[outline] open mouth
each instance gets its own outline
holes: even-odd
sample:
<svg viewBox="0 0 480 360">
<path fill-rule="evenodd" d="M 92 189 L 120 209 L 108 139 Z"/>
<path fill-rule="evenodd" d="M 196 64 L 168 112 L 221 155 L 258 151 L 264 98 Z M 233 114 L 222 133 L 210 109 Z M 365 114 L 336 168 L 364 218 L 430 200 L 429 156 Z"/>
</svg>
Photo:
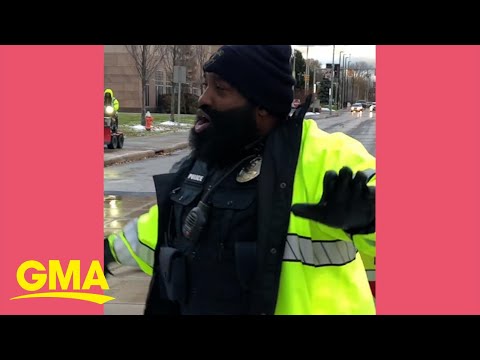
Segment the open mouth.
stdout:
<svg viewBox="0 0 480 360">
<path fill-rule="evenodd" d="M 209 116 L 203 111 L 199 109 L 197 113 L 197 117 L 194 128 L 197 133 L 201 133 L 202 132 L 210 125 L 211 121 Z"/>
</svg>

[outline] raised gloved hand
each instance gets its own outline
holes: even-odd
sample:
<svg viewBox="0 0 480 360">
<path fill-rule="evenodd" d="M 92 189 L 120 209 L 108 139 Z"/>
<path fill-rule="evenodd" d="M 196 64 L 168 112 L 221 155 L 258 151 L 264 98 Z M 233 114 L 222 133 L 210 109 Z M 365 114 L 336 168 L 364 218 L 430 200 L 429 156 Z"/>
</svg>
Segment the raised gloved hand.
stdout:
<svg viewBox="0 0 480 360">
<path fill-rule="evenodd" d="M 368 179 L 366 174 L 360 171 L 354 177 L 351 169 L 347 167 L 343 167 L 338 174 L 334 171 L 330 171 L 326 172 L 323 182 L 323 192 L 321 200 L 318 204 L 293 204 L 292 211 L 295 215 L 316 221 L 329 226 L 342 229 L 348 233 L 353 234 L 363 234 L 375 232 L 375 187 L 371 187 L 367 186 Z"/>
</svg>

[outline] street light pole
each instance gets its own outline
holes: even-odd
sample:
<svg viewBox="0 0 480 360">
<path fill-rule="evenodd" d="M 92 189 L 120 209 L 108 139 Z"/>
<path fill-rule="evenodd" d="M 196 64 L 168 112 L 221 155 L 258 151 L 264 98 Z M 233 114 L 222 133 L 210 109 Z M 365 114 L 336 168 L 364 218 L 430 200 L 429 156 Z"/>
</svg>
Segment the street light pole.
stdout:
<svg viewBox="0 0 480 360">
<path fill-rule="evenodd" d="M 317 98 L 316 93 L 317 92 L 316 85 L 316 67 L 314 67 L 313 70 L 313 103 L 313 112 L 315 112 L 315 103 Z"/>
<path fill-rule="evenodd" d="M 339 92 L 342 88 L 341 84 L 342 80 L 341 71 L 342 73 L 342 68 L 341 64 L 342 60 L 342 56 L 344 51 L 340 51 L 339 60 L 339 72 L 338 83 L 336 93 L 336 97 L 337 111 L 339 108 L 339 96 Z M 341 108 L 343 108 L 343 106 L 340 107 Z"/>
<path fill-rule="evenodd" d="M 333 45 L 333 49 L 332 66 L 332 71 L 330 88 L 329 99 L 329 113 L 331 116 L 332 112 L 332 102 L 333 86 L 335 71 L 334 72 L 335 52 L 335 45 Z"/>
<path fill-rule="evenodd" d="M 351 54 L 349 54 L 349 56 L 344 57 L 344 69 L 345 67 L 344 80 L 345 84 L 343 94 L 343 100 L 345 103 L 348 102 L 348 78 L 349 62 L 346 60 L 351 58 Z"/>
<path fill-rule="evenodd" d="M 350 101 L 353 105 L 353 84 L 355 80 L 355 73 L 353 73 L 352 77 L 352 81 L 350 81 L 350 85 L 351 85 L 352 90 L 351 92 L 347 85 L 347 97 L 348 101 Z M 347 69 L 348 72 L 350 72 L 350 63 L 354 64 L 353 63 L 351 60 L 348 60 Z M 351 98 L 350 96 L 351 94 Z"/>
<path fill-rule="evenodd" d="M 345 52 L 343 57 L 342 64 L 342 84 L 341 99 L 342 109 L 343 109 L 345 101 L 345 96 L 346 78 L 346 60 L 348 57 Z"/>
<path fill-rule="evenodd" d="M 309 86 L 309 62 L 308 57 L 309 45 L 307 45 L 306 65 L 306 76 L 304 77 L 305 83 L 305 98 L 308 94 Z"/>
</svg>

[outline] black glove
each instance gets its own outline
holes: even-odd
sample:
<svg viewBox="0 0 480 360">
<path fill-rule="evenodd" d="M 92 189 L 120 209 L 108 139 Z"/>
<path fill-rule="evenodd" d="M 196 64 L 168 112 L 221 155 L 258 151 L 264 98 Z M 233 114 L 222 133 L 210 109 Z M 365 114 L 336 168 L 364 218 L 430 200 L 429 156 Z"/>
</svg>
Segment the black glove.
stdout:
<svg viewBox="0 0 480 360">
<path fill-rule="evenodd" d="M 115 260 L 110 248 L 109 243 L 107 238 L 105 236 L 104 241 L 104 274 L 106 275 L 107 273 L 111 275 L 113 275 L 110 270 L 109 271 L 108 265 L 114 262 L 115 262 Z"/>
<path fill-rule="evenodd" d="M 367 175 L 359 170 L 354 177 L 351 169 L 347 167 L 343 167 L 338 174 L 334 171 L 330 171 L 326 172 L 323 182 L 323 192 L 321 200 L 318 204 L 293 204 L 292 211 L 295 215 L 316 221 L 332 227 L 339 228 L 350 234 L 365 234 L 375 232 L 375 187 L 371 187 L 367 186 Z"/>
</svg>

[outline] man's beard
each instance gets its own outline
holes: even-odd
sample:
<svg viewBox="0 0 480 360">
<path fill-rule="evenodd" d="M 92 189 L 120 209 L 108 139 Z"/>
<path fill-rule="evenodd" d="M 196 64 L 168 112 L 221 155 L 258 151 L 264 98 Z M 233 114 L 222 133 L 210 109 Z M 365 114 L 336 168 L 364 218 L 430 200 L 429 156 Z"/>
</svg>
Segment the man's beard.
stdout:
<svg viewBox="0 0 480 360">
<path fill-rule="evenodd" d="M 196 132 L 195 125 L 190 132 L 189 141 L 195 157 L 213 166 L 224 167 L 240 159 L 245 153 L 245 147 L 259 138 L 259 134 L 257 128 L 255 112 L 255 107 L 248 103 L 247 105 L 227 111 L 216 111 L 206 106 L 201 106 L 197 119 L 201 118 L 202 111 L 206 114 L 210 121 L 207 128 L 200 132 Z"/>
</svg>

